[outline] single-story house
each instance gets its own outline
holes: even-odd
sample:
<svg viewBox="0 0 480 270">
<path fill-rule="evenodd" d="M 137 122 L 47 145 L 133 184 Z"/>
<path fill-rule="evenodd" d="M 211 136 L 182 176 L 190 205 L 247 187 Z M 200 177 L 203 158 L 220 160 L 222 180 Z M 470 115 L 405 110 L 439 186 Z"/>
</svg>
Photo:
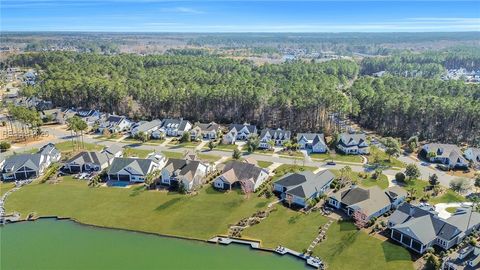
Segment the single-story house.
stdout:
<svg viewBox="0 0 480 270">
<path fill-rule="evenodd" d="M 4 180 L 21 180 L 39 177 L 42 175 L 46 168 L 48 168 L 52 162 L 56 162 L 60 160 L 61 156 L 60 152 L 57 150 L 53 144 L 48 144 L 39 149 L 38 153 L 32 154 L 20 154 L 11 156 L 6 159 L 3 165 L 2 170 L 2 176 Z"/>
<path fill-rule="evenodd" d="M 213 140 L 217 138 L 217 133 L 221 131 L 221 126 L 218 124 L 214 122 L 207 123 L 203 123 L 197 122 L 194 126 L 190 132 L 191 136 L 192 139 L 195 140 L 201 138 L 209 140 Z"/>
<path fill-rule="evenodd" d="M 100 171 L 106 168 L 110 165 L 110 160 L 107 154 L 103 152 L 84 151 L 77 154 L 64 163 L 64 167 L 63 165 L 63 170 L 72 173 L 76 173 L 88 171 L 88 172 L 93 171 Z"/>
<path fill-rule="evenodd" d="M 102 153 L 106 154 L 109 160 L 109 163 L 111 163 L 111 159 L 112 160 L 117 157 L 122 157 L 123 155 L 124 150 L 122 146 L 117 144 L 114 144 L 102 150 Z"/>
<path fill-rule="evenodd" d="M 298 173 L 288 173 L 273 184 L 273 192 L 279 194 L 281 199 L 289 203 L 304 207 L 308 206 L 308 200 L 317 198 L 328 190 L 335 176 L 330 170 L 324 170 L 315 174 L 310 171 L 306 171 Z"/>
<path fill-rule="evenodd" d="M 469 245 L 463 248 L 456 252 L 450 253 L 452 254 L 447 255 L 447 258 L 443 260 L 442 270 L 471 270 L 480 269 L 480 245 L 478 244 L 476 245 Z"/>
<path fill-rule="evenodd" d="M 213 186 L 218 189 L 229 190 L 235 187 L 242 187 L 242 189 L 251 192 L 256 190 L 268 177 L 268 171 L 255 165 L 251 163 L 239 161 L 231 161 L 226 164 L 222 170 L 222 174 L 216 178 L 213 182 Z"/>
<path fill-rule="evenodd" d="M 313 153 L 325 153 L 328 151 L 328 147 L 326 144 L 324 134 L 320 133 L 301 133 L 297 134 L 297 142 L 299 146 L 299 149 L 307 150 L 312 152 Z"/>
<path fill-rule="evenodd" d="M 457 146 L 452 144 L 447 144 L 429 143 L 431 144 L 426 144 L 422 147 L 422 151 L 425 156 L 430 162 L 441 163 L 451 168 L 463 168 L 468 167 L 468 161 L 463 157 L 461 149 Z"/>
<path fill-rule="evenodd" d="M 289 131 L 284 130 L 280 129 L 263 129 L 260 134 L 259 141 L 260 139 L 259 148 L 262 149 L 268 149 L 272 148 L 268 141 L 273 141 L 275 146 L 283 146 L 284 142 L 289 141 L 291 138 L 291 132 Z"/>
<path fill-rule="evenodd" d="M 183 133 L 188 131 L 192 128 L 192 124 L 188 121 L 183 119 L 184 118 L 181 118 L 177 119 L 165 119 L 162 121 L 162 125 L 160 129 L 160 131 L 169 136 L 175 137 L 184 135 L 183 134 Z"/>
<path fill-rule="evenodd" d="M 369 152 L 369 145 L 365 134 L 357 134 L 345 133 L 341 133 L 339 137 L 339 139 L 337 143 L 337 149 L 346 154 L 368 154 Z"/>
<path fill-rule="evenodd" d="M 243 124 L 233 124 L 229 125 L 228 132 L 224 135 L 223 139 L 223 143 L 226 144 L 233 144 L 238 140 L 246 140 L 251 136 L 254 134 L 257 134 L 257 130 L 256 126 L 245 123 Z"/>
<path fill-rule="evenodd" d="M 112 163 L 107 173 L 109 181 L 117 181 L 140 182 L 144 182 L 145 178 L 148 174 L 161 169 L 161 165 L 156 162 L 153 158 L 142 159 L 138 158 L 114 158 Z"/>
<path fill-rule="evenodd" d="M 444 219 L 438 216 L 436 212 L 423 209 L 420 207 L 405 203 L 398 207 L 396 211 L 391 215 L 388 221 L 388 227 L 391 229 L 390 238 L 404 246 L 422 255 L 429 247 L 436 246 L 442 249 L 447 250 L 463 241 L 469 235 L 474 231 L 480 229 L 480 213 L 472 211 L 471 207 L 459 208 L 449 219 Z"/>
<path fill-rule="evenodd" d="M 156 131 L 161 128 L 162 122 L 162 121 L 158 119 L 154 119 L 156 120 L 148 121 L 143 121 L 137 124 L 138 125 L 133 125 L 130 132 L 132 137 L 133 137 L 137 136 L 140 132 L 144 132 L 149 137 L 151 137 L 152 133 Z"/>
<path fill-rule="evenodd" d="M 200 186 L 204 184 L 206 175 L 208 174 L 210 170 L 209 165 L 205 164 L 200 161 L 196 160 L 180 159 L 169 159 L 166 164 L 162 169 L 161 173 L 160 184 L 174 187 L 178 187 L 181 181 L 188 192 L 189 192 Z"/>
<path fill-rule="evenodd" d="M 126 131 L 130 128 L 131 124 L 131 122 L 124 116 L 110 115 L 104 120 L 100 121 L 100 124 L 98 129 L 101 134 L 106 129 L 107 129 L 112 133 L 117 133 L 121 132 Z"/>
<path fill-rule="evenodd" d="M 360 213 L 363 220 L 367 222 L 373 218 L 378 217 L 391 210 L 394 209 L 403 202 L 404 202 L 407 196 L 407 192 L 398 186 L 390 187 L 385 190 L 380 189 L 377 185 L 369 188 L 363 188 L 353 185 L 353 186 L 340 190 L 329 197 L 328 204 L 337 209 L 344 211 L 349 216 L 353 216 L 356 211 Z"/>
</svg>

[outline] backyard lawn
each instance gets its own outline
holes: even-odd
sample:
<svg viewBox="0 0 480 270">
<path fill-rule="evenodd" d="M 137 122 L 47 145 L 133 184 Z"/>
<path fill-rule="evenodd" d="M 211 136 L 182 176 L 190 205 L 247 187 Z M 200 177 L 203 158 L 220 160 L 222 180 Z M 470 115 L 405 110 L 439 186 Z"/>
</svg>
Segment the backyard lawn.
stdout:
<svg viewBox="0 0 480 270">
<path fill-rule="evenodd" d="M 350 174 L 351 179 L 356 181 L 360 186 L 367 187 L 371 187 L 376 185 L 380 187 L 382 189 L 386 189 L 388 186 L 388 179 L 386 175 L 382 174 L 376 179 L 373 179 L 369 173 L 368 176 L 369 177 L 365 178 L 360 177 L 358 172 L 353 172 L 353 170 Z M 341 174 L 339 170 L 337 170 L 331 169 L 331 170 L 338 178 Z"/>
<path fill-rule="evenodd" d="M 312 159 L 316 159 L 328 161 L 332 160 L 334 161 L 343 162 L 362 163 L 363 159 L 360 155 L 353 155 L 335 154 L 331 154 L 327 153 L 323 154 L 319 153 L 311 153 L 310 156 Z"/>
<path fill-rule="evenodd" d="M 122 188 L 106 187 L 92 188 L 88 187 L 86 182 L 66 177 L 58 184 L 42 184 L 34 183 L 24 187 L 10 196 L 6 203 L 7 212 L 18 211 L 24 217 L 33 211 L 40 216 L 56 215 L 66 217 L 72 217 L 82 222 L 95 225 L 143 231 L 202 239 L 208 239 L 214 235 L 226 233 L 229 225 L 249 216 L 260 209 L 264 209 L 271 200 L 264 199 L 253 196 L 248 198 L 236 191 L 225 193 L 216 191 L 211 187 L 205 187 L 199 191 L 198 195 L 191 196 L 161 191 L 144 191 L 142 186 L 136 186 L 129 188 Z"/>
<path fill-rule="evenodd" d="M 283 164 L 274 170 L 275 174 L 275 175 L 272 180 L 273 181 L 274 181 L 284 175 L 291 172 L 299 172 L 307 170 L 313 171 L 317 168 L 309 166 L 293 165 L 287 164 Z"/>
<path fill-rule="evenodd" d="M 14 182 L 6 182 L 0 181 L 0 196 L 4 196 L 2 195 L 4 194 L 8 191 L 14 188 L 15 186 Z"/>
<path fill-rule="evenodd" d="M 262 168 L 266 168 L 273 164 L 272 162 L 266 161 L 257 160 L 257 165 Z"/>
<path fill-rule="evenodd" d="M 454 191 L 450 189 L 446 189 L 446 191 L 440 196 L 430 198 L 429 202 L 433 204 L 441 203 L 462 202 L 466 201 L 466 199 L 462 196 Z M 425 193 L 424 189 L 430 184 L 426 181 L 421 180 L 417 179 L 418 180 L 408 181 L 403 186 L 407 191 L 413 188 L 416 192 L 416 196 L 418 199 L 422 197 Z"/>
<path fill-rule="evenodd" d="M 346 221 L 332 224 L 327 233 L 327 239 L 318 245 L 314 250 L 314 254 L 325 260 L 329 269 L 337 270 L 352 269 L 375 269 L 392 270 L 403 269 L 401 270 L 413 269 L 413 264 L 410 254 L 405 248 L 387 241 L 383 241 L 368 235 L 364 232 L 356 229 L 353 223 Z"/>
</svg>

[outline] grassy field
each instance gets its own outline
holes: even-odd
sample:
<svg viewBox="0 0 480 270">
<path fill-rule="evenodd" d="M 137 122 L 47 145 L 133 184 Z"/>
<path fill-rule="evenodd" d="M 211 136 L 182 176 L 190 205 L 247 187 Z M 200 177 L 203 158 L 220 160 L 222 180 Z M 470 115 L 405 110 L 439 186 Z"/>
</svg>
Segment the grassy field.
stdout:
<svg viewBox="0 0 480 270">
<path fill-rule="evenodd" d="M 146 158 L 148 154 L 149 154 L 153 152 L 153 150 L 140 149 L 128 147 L 125 147 L 124 150 L 124 157 L 133 157 Z"/>
<path fill-rule="evenodd" d="M 272 181 L 274 181 L 278 179 L 284 175 L 288 173 L 299 172 L 307 170 L 313 171 L 317 168 L 309 166 L 293 165 L 287 164 L 283 164 L 276 168 L 275 171 L 275 177 L 274 175 Z"/>
<path fill-rule="evenodd" d="M 173 148 L 194 148 L 198 146 L 201 142 L 202 141 L 194 141 L 181 143 L 178 141 L 170 141 L 172 142 L 168 143 L 168 146 L 171 146 Z"/>
<path fill-rule="evenodd" d="M 262 168 L 266 168 L 273 164 L 272 162 L 266 161 L 257 160 L 257 165 Z"/>
<path fill-rule="evenodd" d="M 326 154 L 316 153 L 311 153 L 310 156 L 313 159 L 325 160 L 327 161 L 331 160 L 341 162 L 343 162 L 362 163 L 363 160 L 361 156 L 357 155 L 350 155 L 336 154 L 332 154 L 324 153 Z"/>
<path fill-rule="evenodd" d="M 218 150 L 234 151 L 232 150 L 237 149 L 238 149 L 238 145 L 234 144 L 219 144 L 213 149 Z"/>
<path fill-rule="evenodd" d="M 212 163 L 220 159 L 220 157 L 215 155 L 206 154 L 200 153 L 198 153 L 198 158 L 203 161 L 208 163 Z M 165 151 L 161 152 L 168 158 L 183 159 L 184 155 L 182 152 Z"/>
<path fill-rule="evenodd" d="M 238 192 L 220 193 L 210 187 L 206 187 L 200 190 L 198 195 L 190 196 L 159 191 L 144 191 L 142 186 L 127 188 L 90 188 L 85 181 L 74 180 L 66 176 L 60 184 L 31 184 L 12 194 L 7 201 L 6 206 L 7 212 L 18 211 L 24 216 L 35 211 L 39 216 L 56 215 L 66 217 L 72 217 L 82 222 L 96 225 L 173 235 L 203 239 L 207 239 L 217 234 L 227 233 L 228 226 L 266 207 L 270 200 L 260 198 L 253 196 L 247 199 Z"/>
<path fill-rule="evenodd" d="M 387 154 L 383 151 L 379 149 L 375 146 L 371 146 L 370 149 L 370 153 L 367 157 L 368 161 L 368 163 L 373 164 L 375 161 L 375 157 L 377 157 L 379 161 L 380 164 L 384 166 L 394 167 L 398 167 L 402 168 L 406 167 L 405 163 L 404 163 L 393 157 L 389 158 Z"/>
<path fill-rule="evenodd" d="M 75 147 L 74 149 L 74 144 L 72 144 L 72 141 L 66 141 L 64 142 L 63 142 L 55 144 L 56 148 L 61 152 L 63 153 L 66 152 L 78 151 L 78 147 L 75 141 Z M 103 146 L 97 144 L 89 143 L 80 144 L 80 150 L 94 151 L 98 151 L 103 149 Z M 84 146 L 84 147 L 81 146 L 85 145 Z"/>
<path fill-rule="evenodd" d="M 0 196 L 4 196 L 2 195 L 4 194 L 8 191 L 14 188 L 15 186 L 16 185 L 12 182 L 6 182 L 0 181 Z"/>
<path fill-rule="evenodd" d="M 351 172 L 349 177 L 353 180 L 357 181 L 357 183 L 361 186 L 365 187 L 369 187 L 377 185 L 378 186 L 382 189 L 386 189 L 388 186 L 388 179 L 386 175 L 382 174 L 376 179 L 373 179 L 370 173 L 367 178 L 364 178 L 360 177 L 358 172 Z M 339 170 L 335 170 L 334 169 L 330 170 L 337 176 L 340 176 L 341 174 Z"/>
<path fill-rule="evenodd" d="M 414 269 L 410 254 L 405 248 L 387 241 L 383 241 L 368 235 L 364 232 L 358 231 L 355 227 L 353 223 L 346 221 L 332 224 L 327 233 L 327 239 L 318 245 L 314 250 L 314 254 L 327 261 L 328 269 L 338 270 L 351 269 L 372 269 L 395 270 L 400 269 L 405 270 L 410 269 Z"/>
<path fill-rule="evenodd" d="M 155 139 L 151 139 L 145 142 L 141 142 L 143 141 L 130 137 L 128 137 L 124 139 L 123 138 L 122 142 L 129 143 L 141 144 L 152 145 L 158 145 L 162 144 L 165 140 L 161 139 L 157 140 Z"/>
<path fill-rule="evenodd" d="M 327 233 L 327 240 L 317 246 L 314 250 L 314 254 L 327 261 L 328 269 L 342 270 L 345 269 L 372 269 L 372 265 L 377 269 L 413 269 L 413 265 L 407 250 L 397 245 L 388 242 L 384 242 L 357 230 L 351 222 L 344 222 L 340 223 L 333 223 Z M 277 211 L 271 213 L 269 217 L 258 224 L 248 228 L 243 233 L 243 237 L 258 239 L 262 239 L 262 246 L 272 248 L 281 245 L 295 250 L 301 252 L 309 246 L 311 242 L 316 236 L 318 232 L 318 228 L 327 222 L 327 218 L 324 217 L 317 212 L 313 212 L 307 215 L 289 209 L 280 205 L 276 205 Z"/>
<path fill-rule="evenodd" d="M 429 202 L 433 204 L 441 203 L 462 202 L 466 201 L 466 199 L 462 196 L 454 191 L 450 189 L 447 189 L 445 193 L 443 195 L 435 197 L 430 198 Z M 424 189 L 429 185 L 429 183 L 425 181 L 417 179 L 412 181 L 407 181 L 405 185 L 402 186 L 407 190 L 414 189 L 416 193 L 416 198 L 421 198 L 425 193 Z"/>
</svg>

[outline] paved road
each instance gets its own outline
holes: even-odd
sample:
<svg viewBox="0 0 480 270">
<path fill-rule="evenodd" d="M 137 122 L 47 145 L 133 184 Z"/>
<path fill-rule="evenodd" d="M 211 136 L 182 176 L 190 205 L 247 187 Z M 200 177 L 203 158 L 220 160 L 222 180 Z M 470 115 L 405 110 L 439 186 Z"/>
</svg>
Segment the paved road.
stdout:
<svg viewBox="0 0 480 270">
<path fill-rule="evenodd" d="M 325 161 L 317 161 L 310 159 L 301 160 L 279 156 L 280 155 L 266 155 L 254 153 L 247 155 L 257 160 L 268 161 L 274 163 L 303 165 L 319 168 L 334 169 L 338 170 L 346 166 L 346 164 L 326 165 Z M 96 139 L 91 135 L 84 135 L 84 141 L 88 143 L 93 143 L 105 146 L 109 146 L 120 143 L 131 147 L 140 149 L 161 151 L 182 152 L 182 153 L 186 150 L 192 151 L 195 149 L 177 148 L 170 148 L 166 146 L 166 144 L 157 145 L 139 144 L 124 142 L 120 142 Z M 435 173 L 439 176 L 439 181 L 442 186 L 448 187 L 451 180 L 456 177 L 447 174 L 434 168 L 420 165 L 420 162 L 409 156 L 400 156 L 398 159 L 408 164 L 415 163 L 419 167 L 422 179 L 427 180 L 429 176 Z M 61 129 L 49 127 L 44 127 L 45 131 L 57 138 L 49 142 L 56 143 L 71 140 L 70 132 Z M 232 156 L 232 151 L 211 150 L 213 151 L 202 149 L 201 152 L 222 157 L 224 161 Z M 353 164 L 348 164 L 354 172 L 362 172 L 366 170 L 362 163 L 357 165 L 352 163 Z M 46 142 L 42 142 L 23 147 L 22 150 L 28 150 L 41 147 Z M 391 178 L 398 172 L 398 170 L 389 169 L 382 172 Z"/>
</svg>

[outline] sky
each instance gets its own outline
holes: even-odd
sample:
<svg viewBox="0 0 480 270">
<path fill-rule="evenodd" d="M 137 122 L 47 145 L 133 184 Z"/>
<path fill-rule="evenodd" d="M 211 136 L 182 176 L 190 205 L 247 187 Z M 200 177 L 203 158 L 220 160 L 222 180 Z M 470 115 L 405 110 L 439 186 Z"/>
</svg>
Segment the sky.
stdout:
<svg viewBox="0 0 480 270">
<path fill-rule="evenodd" d="M 221 1 L 127 0 L 0 0 L 0 31 L 84 31 L 107 32 L 433 32 L 480 31 L 480 1 L 416 1 L 412 0 L 394 1 L 332 1 L 321 0 L 315 1 L 231 1 L 225 0 Z"/>
</svg>

